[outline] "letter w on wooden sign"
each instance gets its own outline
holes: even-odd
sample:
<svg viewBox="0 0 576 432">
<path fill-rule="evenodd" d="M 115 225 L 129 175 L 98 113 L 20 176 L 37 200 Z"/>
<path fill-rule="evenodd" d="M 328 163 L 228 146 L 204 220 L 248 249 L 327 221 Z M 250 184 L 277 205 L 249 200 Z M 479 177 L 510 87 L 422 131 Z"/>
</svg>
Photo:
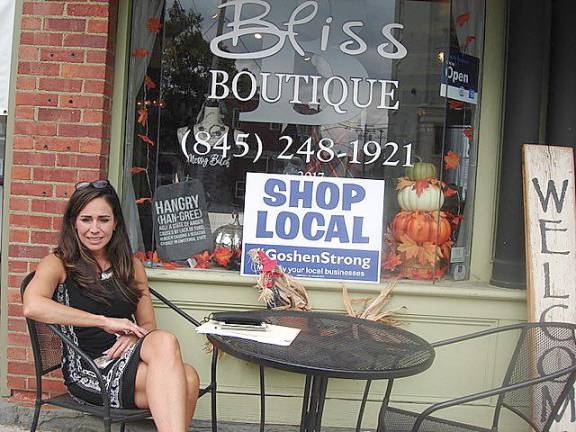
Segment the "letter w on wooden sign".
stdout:
<svg viewBox="0 0 576 432">
<path fill-rule="evenodd" d="M 526 261 L 529 317 L 531 321 L 549 321 L 576 322 L 576 213 L 574 153 L 572 148 L 538 145 L 523 145 L 524 208 L 526 241 Z M 576 430 L 576 404 L 573 391 L 560 410 L 559 419 L 551 428 L 551 432 L 568 432 Z M 544 393 L 535 398 L 541 403 L 546 404 L 545 389 L 539 389 Z"/>
</svg>

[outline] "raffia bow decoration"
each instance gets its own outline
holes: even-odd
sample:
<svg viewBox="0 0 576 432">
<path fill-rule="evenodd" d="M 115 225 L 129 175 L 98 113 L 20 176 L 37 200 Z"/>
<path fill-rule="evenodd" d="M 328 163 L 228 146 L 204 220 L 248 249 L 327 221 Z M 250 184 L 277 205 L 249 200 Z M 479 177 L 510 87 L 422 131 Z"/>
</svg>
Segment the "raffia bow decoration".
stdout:
<svg viewBox="0 0 576 432">
<path fill-rule="evenodd" d="M 270 259 L 262 249 L 253 249 L 248 252 L 253 262 L 259 270 L 259 276 L 256 286 L 260 292 L 258 301 L 266 304 L 269 309 L 278 310 L 295 310 L 308 311 L 311 309 L 310 302 L 307 292 L 303 285 L 297 280 L 288 274 L 285 273 L 275 260 Z"/>
<path fill-rule="evenodd" d="M 406 307 L 402 307 L 390 310 L 382 310 L 389 302 L 391 298 L 391 294 L 397 283 L 397 280 L 393 280 L 384 288 L 383 288 L 379 295 L 374 298 L 365 297 L 361 298 L 351 298 L 345 286 L 343 286 L 343 302 L 346 310 L 349 316 L 376 321 L 391 325 L 399 325 L 399 321 L 394 318 L 397 313 Z M 361 305 L 360 310 L 356 310 L 353 306 L 357 304 Z"/>
</svg>

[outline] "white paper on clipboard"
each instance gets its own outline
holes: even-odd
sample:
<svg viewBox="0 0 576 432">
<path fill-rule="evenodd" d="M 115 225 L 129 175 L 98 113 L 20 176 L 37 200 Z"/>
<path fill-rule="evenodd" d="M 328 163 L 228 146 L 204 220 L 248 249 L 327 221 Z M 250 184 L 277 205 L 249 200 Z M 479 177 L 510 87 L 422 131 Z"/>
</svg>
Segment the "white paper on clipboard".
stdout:
<svg viewBox="0 0 576 432">
<path fill-rule="evenodd" d="M 212 334 L 216 335 L 234 337 L 256 341 L 262 343 L 284 346 L 289 346 L 300 332 L 300 329 L 269 324 L 266 325 L 266 331 L 258 331 L 234 329 L 222 329 L 218 321 L 211 320 L 204 323 L 200 326 L 196 328 L 197 333 L 202 334 Z"/>
</svg>

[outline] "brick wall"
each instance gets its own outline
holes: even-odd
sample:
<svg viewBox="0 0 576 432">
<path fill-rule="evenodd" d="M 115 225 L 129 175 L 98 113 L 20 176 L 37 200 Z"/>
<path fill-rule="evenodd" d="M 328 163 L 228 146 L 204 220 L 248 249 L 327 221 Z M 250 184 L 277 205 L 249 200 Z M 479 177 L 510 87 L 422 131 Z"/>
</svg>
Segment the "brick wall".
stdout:
<svg viewBox="0 0 576 432">
<path fill-rule="evenodd" d="M 8 292 L 8 343 L 5 349 L 8 362 L 8 386 L 12 389 L 13 399 L 27 400 L 34 389 L 33 357 L 30 348 L 20 301 L 19 284 L 25 274 L 34 269 L 38 260 L 47 254 L 55 244 L 63 210 L 76 182 L 106 177 L 109 148 L 114 45 L 118 0 L 77 0 L 73 1 L 25 1 L 23 5 L 16 83 L 16 96 L 12 167 L 9 209 Z M 57 374 L 44 385 L 47 392 L 62 391 L 63 387 Z"/>
</svg>

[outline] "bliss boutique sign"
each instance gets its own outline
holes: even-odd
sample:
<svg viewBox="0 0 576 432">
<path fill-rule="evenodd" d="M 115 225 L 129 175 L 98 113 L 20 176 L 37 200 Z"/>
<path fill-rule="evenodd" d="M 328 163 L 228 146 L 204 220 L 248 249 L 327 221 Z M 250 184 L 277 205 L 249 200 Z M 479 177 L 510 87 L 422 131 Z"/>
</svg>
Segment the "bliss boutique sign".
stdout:
<svg viewBox="0 0 576 432">
<path fill-rule="evenodd" d="M 259 270 L 251 260 L 250 250 L 261 248 L 287 272 L 300 278 L 379 283 L 380 277 L 380 264 L 384 194 L 384 180 L 378 180 L 312 177 L 253 173 L 247 173 L 241 275 L 256 275 Z"/>
<path fill-rule="evenodd" d="M 220 100 L 231 96 L 240 101 L 250 101 L 258 95 L 259 103 L 255 110 L 241 113 L 239 121 L 306 124 L 313 125 L 343 121 L 357 117 L 363 109 L 372 106 L 385 110 L 396 110 L 400 107 L 397 95 L 398 81 L 368 76 L 365 66 L 357 59 L 370 51 L 375 51 L 380 60 L 400 60 L 409 53 L 399 38 L 404 25 L 392 22 L 381 25 L 377 42 L 372 36 L 368 42 L 363 36 L 367 31 L 364 21 L 352 19 L 335 24 L 335 16 L 320 14 L 319 2 L 314 0 L 305 1 L 298 5 L 294 2 L 282 1 L 271 2 L 263 0 L 231 0 L 219 5 L 221 15 L 232 9 L 229 22 L 224 26 L 224 32 L 211 40 L 210 47 L 212 53 L 221 58 L 243 61 L 259 61 L 259 66 L 255 71 L 247 67 L 232 77 L 224 70 L 216 69 L 210 70 L 209 99 Z M 313 65 L 318 73 L 292 73 L 297 63 L 308 62 Z M 297 104 L 318 108 L 315 113 L 301 113 L 294 109 Z M 349 2 L 346 16 L 351 16 L 355 11 Z M 241 38 L 251 36 L 249 45 Z M 262 42 L 253 44 L 255 38 Z"/>
</svg>

